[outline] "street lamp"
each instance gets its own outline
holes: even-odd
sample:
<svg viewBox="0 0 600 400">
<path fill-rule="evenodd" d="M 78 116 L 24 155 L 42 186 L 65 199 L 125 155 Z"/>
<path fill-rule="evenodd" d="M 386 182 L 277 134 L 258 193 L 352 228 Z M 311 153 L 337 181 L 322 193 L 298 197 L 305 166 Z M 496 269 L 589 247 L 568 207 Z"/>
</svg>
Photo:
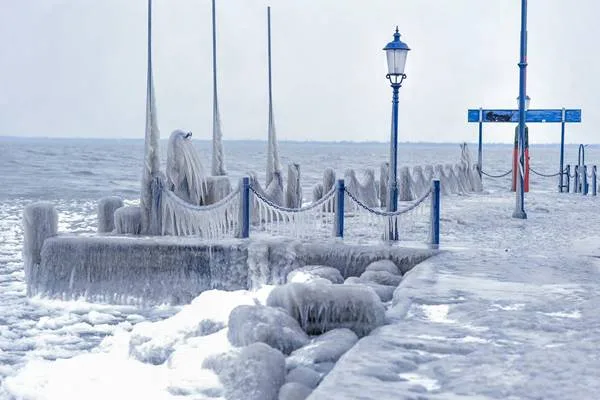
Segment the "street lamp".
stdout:
<svg viewBox="0 0 600 400">
<path fill-rule="evenodd" d="M 398 131 L 398 104 L 399 90 L 406 75 L 404 72 L 408 51 L 410 50 L 406 43 L 400 41 L 400 34 L 397 26 L 394 35 L 394 40 L 386 45 L 383 50 L 386 52 L 388 69 L 388 73 L 386 77 L 390 82 L 393 90 L 392 109 L 392 122 L 391 133 L 388 193 L 387 211 L 397 211 L 398 194 L 397 177 L 397 153 Z M 394 234 L 390 239 L 397 239 Z"/>
<path fill-rule="evenodd" d="M 516 175 L 517 179 L 516 186 L 516 200 L 515 209 L 512 216 L 519 219 L 526 219 L 527 215 L 525 211 L 524 187 L 525 159 L 524 149 L 525 143 L 526 104 L 527 101 L 526 90 L 527 54 L 527 0 L 521 0 L 521 21 L 520 44 L 519 81 L 519 114 L 518 137 L 519 159 L 518 171 Z"/>
</svg>

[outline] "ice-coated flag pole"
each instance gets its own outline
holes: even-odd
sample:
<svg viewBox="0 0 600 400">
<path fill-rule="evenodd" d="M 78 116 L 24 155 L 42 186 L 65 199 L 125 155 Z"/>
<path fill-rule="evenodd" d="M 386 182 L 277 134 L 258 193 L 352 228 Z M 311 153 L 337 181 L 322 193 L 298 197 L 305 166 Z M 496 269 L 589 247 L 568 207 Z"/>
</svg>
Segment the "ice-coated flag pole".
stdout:
<svg viewBox="0 0 600 400">
<path fill-rule="evenodd" d="M 212 0 L 212 24 L 213 58 L 213 129 L 212 152 L 212 165 L 211 172 L 213 176 L 224 176 L 226 173 L 224 162 L 224 154 L 222 140 L 222 134 L 220 116 L 218 102 L 217 74 L 216 33 L 216 13 L 215 0 Z"/>
<path fill-rule="evenodd" d="M 145 143 L 145 151 L 140 204 L 142 215 L 142 233 L 148 233 L 150 226 L 152 203 L 152 193 L 151 184 L 154 177 L 157 176 L 160 170 L 159 151 L 159 145 L 160 133 L 158 127 L 153 80 L 152 61 L 152 0 L 148 0 L 148 7 L 147 68 L 147 85 L 146 108 Z"/>
<path fill-rule="evenodd" d="M 267 158 L 266 181 L 265 187 L 267 187 L 271 182 L 273 178 L 273 174 L 277 172 L 281 173 L 281 165 L 279 155 L 274 119 L 272 93 L 272 73 L 271 50 L 271 16 L 270 7 L 267 7 L 268 37 L 268 79 L 269 101 L 268 141 Z"/>
</svg>

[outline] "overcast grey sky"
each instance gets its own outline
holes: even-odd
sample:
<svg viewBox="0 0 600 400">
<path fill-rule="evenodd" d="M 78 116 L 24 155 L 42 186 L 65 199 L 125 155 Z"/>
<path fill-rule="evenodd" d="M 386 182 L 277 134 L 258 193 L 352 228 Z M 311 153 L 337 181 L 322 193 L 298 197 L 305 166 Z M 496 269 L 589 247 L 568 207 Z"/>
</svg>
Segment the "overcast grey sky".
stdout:
<svg viewBox="0 0 600 400">
<path fill-rule="evenodd" d="M 225 139 L 266 139 L 267 126 L 266 5 L 272 5 L 275 116 L 280 140 L 389 140 L 391 91 L 385 79 L 385 56 L 381 48 L 391 39 L 396 24 L 412 50 L 407 61 L 408 78 L 400 92 L 400 141 L 474 141 L 478 127 L 466 123 L 466 108 L 482 106 L 492 108 L 515 107 L 518 90 L 518 69 L 520 17 L 520 0 L 217 0 L 220 102 Z M 0 0 L 0 135 L 67 137 L 144 137 L 146 38 L 146 0 Z M 529 48 L 528 93 L 532 99 L 531 108 L 582 108 L 584 124 L 568 127 L 567 142 L 599 143 L 600 111 L 600 58 L 598 50 L 600 3 L 596 0 L 529 0 Z M 210 0 L 154 0 L 154 57 L 158 120 L 163 138 L 176 128 L 193 130 L 195 138 L 210 138 L 212 109 Z M 532 142 L 557 142 L 560 138 L 560 125 L 537 125 L 529 129 Z M 486 126 L 486 141 L 511 142 L 513 126 Z"/>
</svg>

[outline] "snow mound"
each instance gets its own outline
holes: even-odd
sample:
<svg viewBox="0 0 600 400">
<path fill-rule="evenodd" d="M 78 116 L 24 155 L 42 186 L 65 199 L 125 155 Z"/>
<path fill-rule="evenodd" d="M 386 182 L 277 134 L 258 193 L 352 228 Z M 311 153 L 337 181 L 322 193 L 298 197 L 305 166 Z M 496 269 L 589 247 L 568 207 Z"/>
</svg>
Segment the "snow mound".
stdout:
<svg viewBox="0 0 600 400">
<path fill-rule="evenodd" d="M 190 305 L 184 306 L 180 312 L 170 318 L 156 322 L 143 322 L 135 326 L 131 333 L 129 348 L 130 355 L 139 361 L 156 365 L 164 363 L 174 350 L 176 345 L 191 337 L 208 335 L 218 331 L 226 326 L 230 314 L 233 309 L 241 305 L 250 305 L 255 303 L 251 293 L 246 291 L 237 291 L 231 292 L 216 290 L 212 290 L 201 293 Z"/>
<path fill-rule="evenodd" d="M 358 337 L 355 333 L 348 329 L 334 329 L 314 339 L 307 345 L 293 352 L 286 360 L 286 364 L 288 368 L 296 368 L 300 366 L 304 366 L 309 368 L 317 364 L 326 363 L 334 363 L 338 361 L 340 357 L 357 343 Z"/>
<path fill-rule="evenodd" d="M 374 271 L 366 271 L 359 277 L 363 280 L 370 281 L 383 285 L 394 286 L 398 286 L 402 280 L 402 276 L 398 275 L 392 274 L 386 271 Z"/>
<path fill-rule="evenodd" d="M 306 386 L 296 382 L 290 382 L 283 385 L 280 389 L 279 393 L 278 400 L 304 400 L 312 393 L 312 389 Z"/>
<path fill-rule="evenodd" d="M 384 271 L 396 275 L 400 275 L 400 271 L 394 262 L 390 260 L 379 260 L 371 263 L 366 267 L 365 271 Z"/>
<path fill-rule="evenodd" d="M 140 206 L 125 206 L 116 210 L 114 214 L 114 221 L 115 229 L 117 234 L 129 234 L 140 235 L 142 228 L 142 212 Z"/>
<path fill-rule="evenodd" d="M 287 354 L 305 345 L 309 342 L 309 338 L 301 328 L 296 320 L 282 310 L 276 308 L 257 305 L 252 306 L 244 305 L 236 308 L 232 311 L 229 317 L 229 326 L 228 337 L 230 342 L 236 346 L 245 346 L 253 343 L 260 342 L 264 343 Z"/>
<path fill-rule="evenodd" d="M 308 367 L 303 366 L 299 366 L 289 371 L 285 379 L 286 383 L 293 382 L 299 383 L 309 388 L 313 389 L 318 386 L 321 380 L 322 375 L 314 370 Z"/>
<path fill-rule="evenodd" d="M 202 365 L 205 368 L 212 370 L 218 375 L 225 390 L 225 397 L 229 400 L 277 400 L 279 389 L 283 385 L 285 377 L 285 358 L 281 352 L 263 343 L 255 343 L 248 346 L 217 356 L 207 358 Z"/>
<path fill-rule="evenodd" d="M 387 302 L 392 300 L 395 289 L 396 291 L 396 286 L 391 286 L 383 285 L 357 277 L 349 277 L 343 284 L 350 285 L 363 285 L 372 288 L 379 297 L 382 302 Z"/>
<path fill-rule="evenodd" d="M 344 280 L 340 272 L 335 268 L 327 266 L 317 265 L 308 265 L 290 272 L 287 276 L 287 282 L 289 283 L 293 282 L 302 283 L 312 281 L 316 278 L 322 278 L 334 283 L 343 283 Z"/>
<path fill-rule="evenodd" d="M 99 200 L 98 205 L 98 209 L 97 213 L 98 223 L 97 231 L 100 233 L 106 233 L 111 232 L 115 229 L 114 220 L 114 214 L 116 210 L 124 206 L 123 200 L 119 197 L 113 196 L 105 197 Z"/>
<path fill-rule="evenodd" d="M 276 287 L 270 294 L 267 300 L 267 305 L 274 307 L 281 307 L 299 322 L 304 331 L 310 334 L 319 334 L 337 328 L 348 328 L 354 331 L 358 336 L 363 336 L 384 323 L 385 317 L 385 310 L 378 296 L 371 288 L 358 286 L 290 283 L 283 286 Z"/>
</svg>

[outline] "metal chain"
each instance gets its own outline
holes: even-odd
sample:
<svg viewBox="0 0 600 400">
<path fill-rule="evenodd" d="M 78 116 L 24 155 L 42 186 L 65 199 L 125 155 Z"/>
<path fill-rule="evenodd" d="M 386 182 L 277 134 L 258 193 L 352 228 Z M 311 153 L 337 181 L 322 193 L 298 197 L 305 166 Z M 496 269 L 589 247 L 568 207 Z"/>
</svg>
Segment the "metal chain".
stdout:
<svg viewBox="0 0 600 400">
<path fill-rule="evenodd" d="M 347 195 L 358 205 L 362 208 L 371 213 L 381 216 L 390 217 L 400 215 L 408 212 L 416 208 L 422 203 L 430 196 L 431 192 L 431 188 L 420 198 L 417 200 L 410 206 L 401 210 L 393 212 L 387 212 L 376 210 L 368 206 L 355 197 L 351 192 L 344 188 Z"/>
<path fill-rule="evenodd" d="M 311 210 L 323 204 L 329 200 L 335 195 L 336 190 L 335 186 L 319 200 L 308 205 L 304 207 L 298 208 L 289 208 L 281 206 L 275 203 L 271 200 L 267 198 L 265 194 L 258 190 L 252 185 L 250 185 L 250 190 L 261 200 L 271 207 L 283 212 L 297 213 Z"/>
<path fill-rule="evenodd" d="M 196 205 L 188 203 L 184 200 L 179 197 L 173 192 L 164 188 L 162 192 L 169 198 L 179 205 L 190 210 L 201 212 L 206 211 L 213 210 L 221 207 L 228 204 L 233 199 L 238 195 L 240 191 L 238 187 L 227 195 L 227 196 L 215 203 L 208 205 Z"/>
<path fill-rule="evenodd" d="M 512 169 L 511 169 L 505 173 L 498 175 L 494 175 L 487 173 L 486 172 L 482 170 L 482 174 L 491 178 L 501 178 L 506 176 L 512 172 Z"/>
<path fill-rule="evenodd" d="M 535 174 L 542 177 L 547 177 L 547 178 L 559 176 L 561 173 L 562 172 L 558 172 L 554 174 L 545 174 L 535 171 L 533 168 L 529 167 L 529 170 Z"/>
</svg>

